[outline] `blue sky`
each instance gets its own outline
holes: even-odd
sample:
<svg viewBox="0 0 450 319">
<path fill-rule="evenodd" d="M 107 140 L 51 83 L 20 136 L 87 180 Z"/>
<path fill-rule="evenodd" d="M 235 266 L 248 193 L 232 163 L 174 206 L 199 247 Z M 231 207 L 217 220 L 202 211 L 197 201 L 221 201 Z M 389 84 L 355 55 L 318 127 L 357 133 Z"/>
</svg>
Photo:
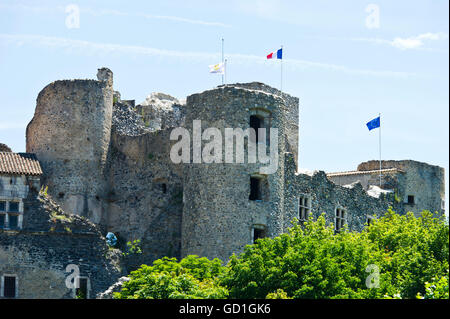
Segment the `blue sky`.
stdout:
<svg viewBox="0 0 450 319">
<path fill-rule="evenodd" d="M 300 98 L 300 168 L 333 171 L 354 170 L 359 162 L 378 158 L 378 130 L 368 131 L 365 123 L 382 113 L 382 159 L 413 159 L 444 167 L 446 171 L 446 208 L 448 212 L 449 130 L 449 4 L 447 0 L 419 1 L 305 1 L 249 0 L 205 1 L 19 1 L 0 0 L 0 140 L 17 152 L 25 151 L 25 127 L 33 116 L 36 98 L 41 89 L 53 80 L 75 78 L 95 78 L 97 68 L 107 66 L 114 72 L 114 85 L 124 99 L 135 99 L 138 104 L 151 92 L 164 92 L 179 98 L 211 88 L 221 83 L 220 75 L 208 74 L 208 65 L 221 61 L 221 38 L 225 38 L 225 55 L 228 61 L 227 83 L 259 81 L 278 88 L 280 84 L 279 61 L 266 60 L 264 56 L 284 45 L 283 90 Z M 73 19 L 74 7 L 79 9 L 79 25 Z"/>
</svg>

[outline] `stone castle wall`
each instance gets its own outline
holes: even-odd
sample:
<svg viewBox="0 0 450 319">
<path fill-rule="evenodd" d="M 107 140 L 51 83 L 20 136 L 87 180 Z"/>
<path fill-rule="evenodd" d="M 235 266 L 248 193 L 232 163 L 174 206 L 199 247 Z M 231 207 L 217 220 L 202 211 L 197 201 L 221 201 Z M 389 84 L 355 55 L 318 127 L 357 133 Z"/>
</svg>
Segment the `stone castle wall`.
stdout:
<svg viewBox="0 0 450 319">
<path fill-rule="evenodd" d="M 396 196 L 396 200 L 402 204 L 398 206 L 398 213 L 405 213 L 409 211 L 418 213 L 424 210 L 429 210 L 444 215 L 445 182 L 444 184 L 445 173 L 444 169 L 440 167 L 421 162 L 409 160 L 394 161 L 394 160 L 382 161 L 382 169 L 398 169 L 390 171 L 382 171 L 382 188 L 392 190 Z M 344 185 L 359 181 L 363 184 L 364 189 L 368 189 L 369 185 L 379 185 L 379 171 L 380 165 L 379 161 L 373 160 L 359 164 L 356 172 L 344 173 L 338 174 L 328 177 L 334 182 L 340 185 Z M 414 203 L 408 203 L 408 196 L 414 196 Z"/>
<path fill-rule="evenodd" d="M 211 258 L 216 257 L 226 260 L 232 253 L 241 251 L 246 244 L 252 243 L 252 227 L 256 224 L 261 224 L 266 227 L 268 236 L 276 236 L 282 232 L 283 186 L 284 164 L 283 160 L 286 147 L 286 134 L 288 134 L 284 112 L 285 107 L 281 98 L 268 92 L 251 90 L 238 86 L 229 85 L 192 95 L 187 98 L 186 126 L 191 133 L 194 120 L 201 120 L 202 132 L 208 128 L 217 128 L 221 132 L 223 143 L 225 143 L 225 128 L 240 128 L 244 130 L 250 127 L 249 120 L 251 115 L 263 113 L 270 119 L 270 127 L 279 128 L 278 152 L 279 158 L 278 169 L 275 173 L 262 177 L 268 186 L 266 198 L 259 201 L 249 200 L 251 175 L 259 172 L 260 167 L 266 165 L 259 163 L 248 163 L 245 156 L 245 163 L 223 163 L 225 159 L 222 152 L 222 163 L 199 163 L 184 164 L 184 201 L 182 231 L 182 255 L 195 254 Z"/>
<path fill-rule="evenodd" d="M 35 115 L 27 128 L 27 151 L 36 153 L 44 172 L 42 184 L 49 186 L 48 191 L 66 211 L 87 217 L 99 226 L 103 233 L 111 231 L 117 234 L 123 249 L 126 242 L 140 239 L 143 253 L 134 260 L 134 264 L 147 263 L 164 256 L 182 257 L 191 254 L 226 260 L 233 252 L 239 252 L 247 244 L 252 243 L 252 230 L 255 225 L 265 227 L 265 235 L 273 237 L 287 230 L 293 218 L 298 216 L 298 194 L 310 193 L 314 217 L 325 211 L 328 221 L 333 223 L 336 206 L 344 206 L 348 211 L 349 228 L 360 229 L 367 220 L 367 215 L 385 211 L 389 205 L 397 207 L 399 212 L 405 212 L 407 206 L 397 197 L 405 198 L 414 190 L 418 203 L 416 209 L 440 206 L 443 195 L 443 170 L 414 163 L 394 166 L 403 171 L 385 175 L 383 187 L 396 190 L 394 194 L 383 194 L 373 198 L 365 192 L 373 184 L 378 185 L 376 174 L 364 175 L 362 182 L 348 187 L 338 186 L 356 182 L 355 177 L 342 176 L 345 182 L 328 179 L 323 172 L 312 175 L 297 174 L 299 99 L 261 83 L 240 83 L 222 86 L 197 94 L 190 95 L 185 104 L 165 94 L 152 94 L 140 105 L 121 100 L 118 92 L 113 93 L 112 71 L 100 68 L 97 81 L 91 80 L 56 81 L 42 90 L 38 97 Z M 193 120 L 201 120 L 202 130 L 213 127 L 220 130 L 224 142 L 224 128 L 249 128 L 251 115 L 263 116 L 265 128 L 273 127 L 279 129 L 278 150 L 278 170 L 273 174 L 257 174 L 262 163 L 192 163 L 194 148 L 190 145 L 190 164 L 173 164 L 170 158 L 170 150 L 175 141 L 170 141 L 170 132 L 174 126 L 184 126 L 193 138 Z M 250 188 L 250 177 L 256 175 L 264 183 L 264 197 L 260 200 L 249 200 Z M 379 169 L 369 162 L 361 166 L 361 170 Z"/>
<path fill-rule="evenodd" d="M 285 213 L 285 229 L 292 226 L 291 221 L 295 218 L 299 219 L 299 195 L 307 196 L 310 200 L 310 206 L 312 217 L 316 220 L 321 214 L 325 213 L 325 218 L 329 224 L 335 224 L 336 208 L 342 208 L 346 210 L 347 217 L 346 222 L 349 229 L 359 231 L 363 229 L 369 218 L 383 215 L 390 206 L 396 211 L 403 206 L 396 202 L 393 193 L 382 193 L 377 197 L 369 196 L 362 186 L 359 182 L 344 187 L 334 183 L 328 179 L 324 171 L 317 171 L 309 175 L 296 173 L 293 169 L 295 166 L 294 157 L 290 154 L 286 156 L 286 170 Z"/>
<path fill-rule="evenodd" d="M 181 167 L 171 163 L 170 156 L 169 131 L 159 131 L 146 133 L 139 136 L 132 136 L 122 135 L 113 130 L 110 152 L 108 162 L 108 176 L 109 184 L 107 230 L 113 232 L 126 242 L 140 239 L 143 253 L 136 262 L 149 262 L 164 256 L 179 257 L 181 246 L 181 229 L 183 188 L 182 184 Z"/>
<path fill-rule="evenodd" d="M 98 74 L 99 80 L 67 80 L 54 82 L 45 87 L 38 95 L 34 117 L 27 127 L 27 152 L 36 154 L 45 173 L 43 177 L 42 184 L 49 186 L 49 192 L 63 207 L 67 211 L 88 217 L 96 223 L 101 223 L 105 217 L 105 208 L 103 200 L 106 196 L 107 186 L 104 169 L 110 143 L 113 99 L 112 80 L 112 72 L 106 69 L 100 69 Z"/>
<path fill-rule="evenodd" d="M 18 290 L 18 298 L 39 298 L 44 299 L 51 298 L 74 298 L 74 290 L 66 287 L 66 278 L 72 274 L 66 271 L 67 265 L 72 264 L 79 267 L 81 277 L 89 278 L 90 298 L 94 298 L 99 293 L 106 289 L 119 278 L 121 271 L 118 259 L 113 257 L 107 246 L 104 238 L 95 224 L 78 216 L 66 214 L 48 198 L 44 197 L 37 198 L 37 192 L 32 191 L 24 201 L 24 215 L 23 228 L 19 230 L 0 230 L 0 274 L 17 276 Z"/>
</svg>

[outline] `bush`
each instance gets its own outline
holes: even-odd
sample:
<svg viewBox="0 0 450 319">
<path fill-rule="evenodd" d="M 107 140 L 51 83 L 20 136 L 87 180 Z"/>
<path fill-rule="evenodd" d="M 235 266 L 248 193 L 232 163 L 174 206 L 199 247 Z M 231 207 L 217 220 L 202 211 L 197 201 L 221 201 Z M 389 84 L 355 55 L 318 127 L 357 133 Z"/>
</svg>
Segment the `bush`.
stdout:
<svg viewBox="0 0 450 319">
<path fill-rule="evenodd" d="M 171 258 L 165 257 L 154 262 L 152 266 L 142 265 L 138 270 L 131 272 L 130 281 L 124 283 L 121 292 L 115 293 L 114 297 L 120 299 L 202 299 L 210 298 L 217 299 L 226 298 L 228 294 L 227 289 L 218 285 L 217 281 L 217 277 L 223 273 L 223 267 L 219 259 L 210 260 L 191 255 L 177 262 L 176 258 Z"/>
<path fill-rule="evenodd" d="M 425 293 L 426 282 L 432 281 L 434 277 L 444 275 L 448 270 L 449 247 L 449 225 L 442 219 L 436 218 L 426 210 L 417 218 L 411 213 L 401 216 L 390 209 L 384 216 L 377 219 L 360 233 L 345 230 L 335 234 L 332 225 L 327 226 L 323 215 L 316 221 L 308 220 L 303 227 L 295 223 L 288 233 L 272 239 L 268 238 L 258 240 L 256 244 L 247 246 L 240 256 L 233 255 L 230 259 L 227 272 L 221 283 L 229 289 L 231 298 L 263 298 L 281 290 L 290 298 L 415 298 L 418 293 Z"/>
<path fill-rule="evenodd" d="M 333 225 L 327 225 L 323 215 L 316 220 L 310 219 L 302 226 L 295 221 L 290 231 L 275 238 L 258 239 L 255 244 L 246 246 L 242 254 L 231 256 L 227 265 L 223 267 L 219 259 L 210 260 L 193 256 L 188 256 L 179 262 L 174 258 L 165 257 L 154 262 L 152 266 L 143 265 L 137 270 L 131 273 L 131 280 L 125 283 L 121 292 L 115 294 L 116 298 L 261 298 L 276 299 L 309 298 L 448 298 L 449 227 L 447 222 L 425 210 L 418 218 L 411 213 L 401 216 L 390 209 L 385 215 L 375 220 L 361 232 L 351 232 L 345 229 L 336 234 Z"/>
</svg>

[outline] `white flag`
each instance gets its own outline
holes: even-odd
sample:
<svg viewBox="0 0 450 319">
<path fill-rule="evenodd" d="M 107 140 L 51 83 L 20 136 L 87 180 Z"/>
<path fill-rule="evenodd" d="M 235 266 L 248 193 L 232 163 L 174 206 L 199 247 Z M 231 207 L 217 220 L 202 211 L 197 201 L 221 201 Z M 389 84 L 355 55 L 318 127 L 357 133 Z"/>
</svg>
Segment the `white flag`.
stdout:
<svg viewBox="0 0 450 319">
<path fill-rule="evenodd" d="M 220 63 L 213 65 L 209 65 L 209 72 L 212 73 L 224 74 L 225 72 L 224 63 Z"/>
</svg>

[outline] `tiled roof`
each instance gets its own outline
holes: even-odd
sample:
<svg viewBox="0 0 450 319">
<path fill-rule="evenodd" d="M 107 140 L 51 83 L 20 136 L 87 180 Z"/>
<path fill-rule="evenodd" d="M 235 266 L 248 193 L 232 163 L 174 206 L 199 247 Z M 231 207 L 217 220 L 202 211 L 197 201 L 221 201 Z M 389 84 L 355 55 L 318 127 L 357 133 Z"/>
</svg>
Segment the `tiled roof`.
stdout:
<svg viewBox="0 0 450 319">
<path fill-rule="evenodd" d="M 378 173 L 381 171 L 379 170 L 369 170 L 365 171 L 351 171 L 343 172 L 327 173 L 327 176 L 330 177 L 338 176 L 355 175 L 371 174 Z M 390 173 L 390 172 L 394 173 L 399 172 L 403 172 L 402 170 L 395 168 L 389 168 L 387 169 L 382 169 L 381 172 L 384 173 Z"/>
<path fill-rule="evenodd" d="M 20 153 L 4 152 L 0 152 L 0 174 L 7 174 L 30 175 L 42 175 L 42 170 L 40 164 L 36 158 L 35 154 L 29 153 Z"/>
</svg>

